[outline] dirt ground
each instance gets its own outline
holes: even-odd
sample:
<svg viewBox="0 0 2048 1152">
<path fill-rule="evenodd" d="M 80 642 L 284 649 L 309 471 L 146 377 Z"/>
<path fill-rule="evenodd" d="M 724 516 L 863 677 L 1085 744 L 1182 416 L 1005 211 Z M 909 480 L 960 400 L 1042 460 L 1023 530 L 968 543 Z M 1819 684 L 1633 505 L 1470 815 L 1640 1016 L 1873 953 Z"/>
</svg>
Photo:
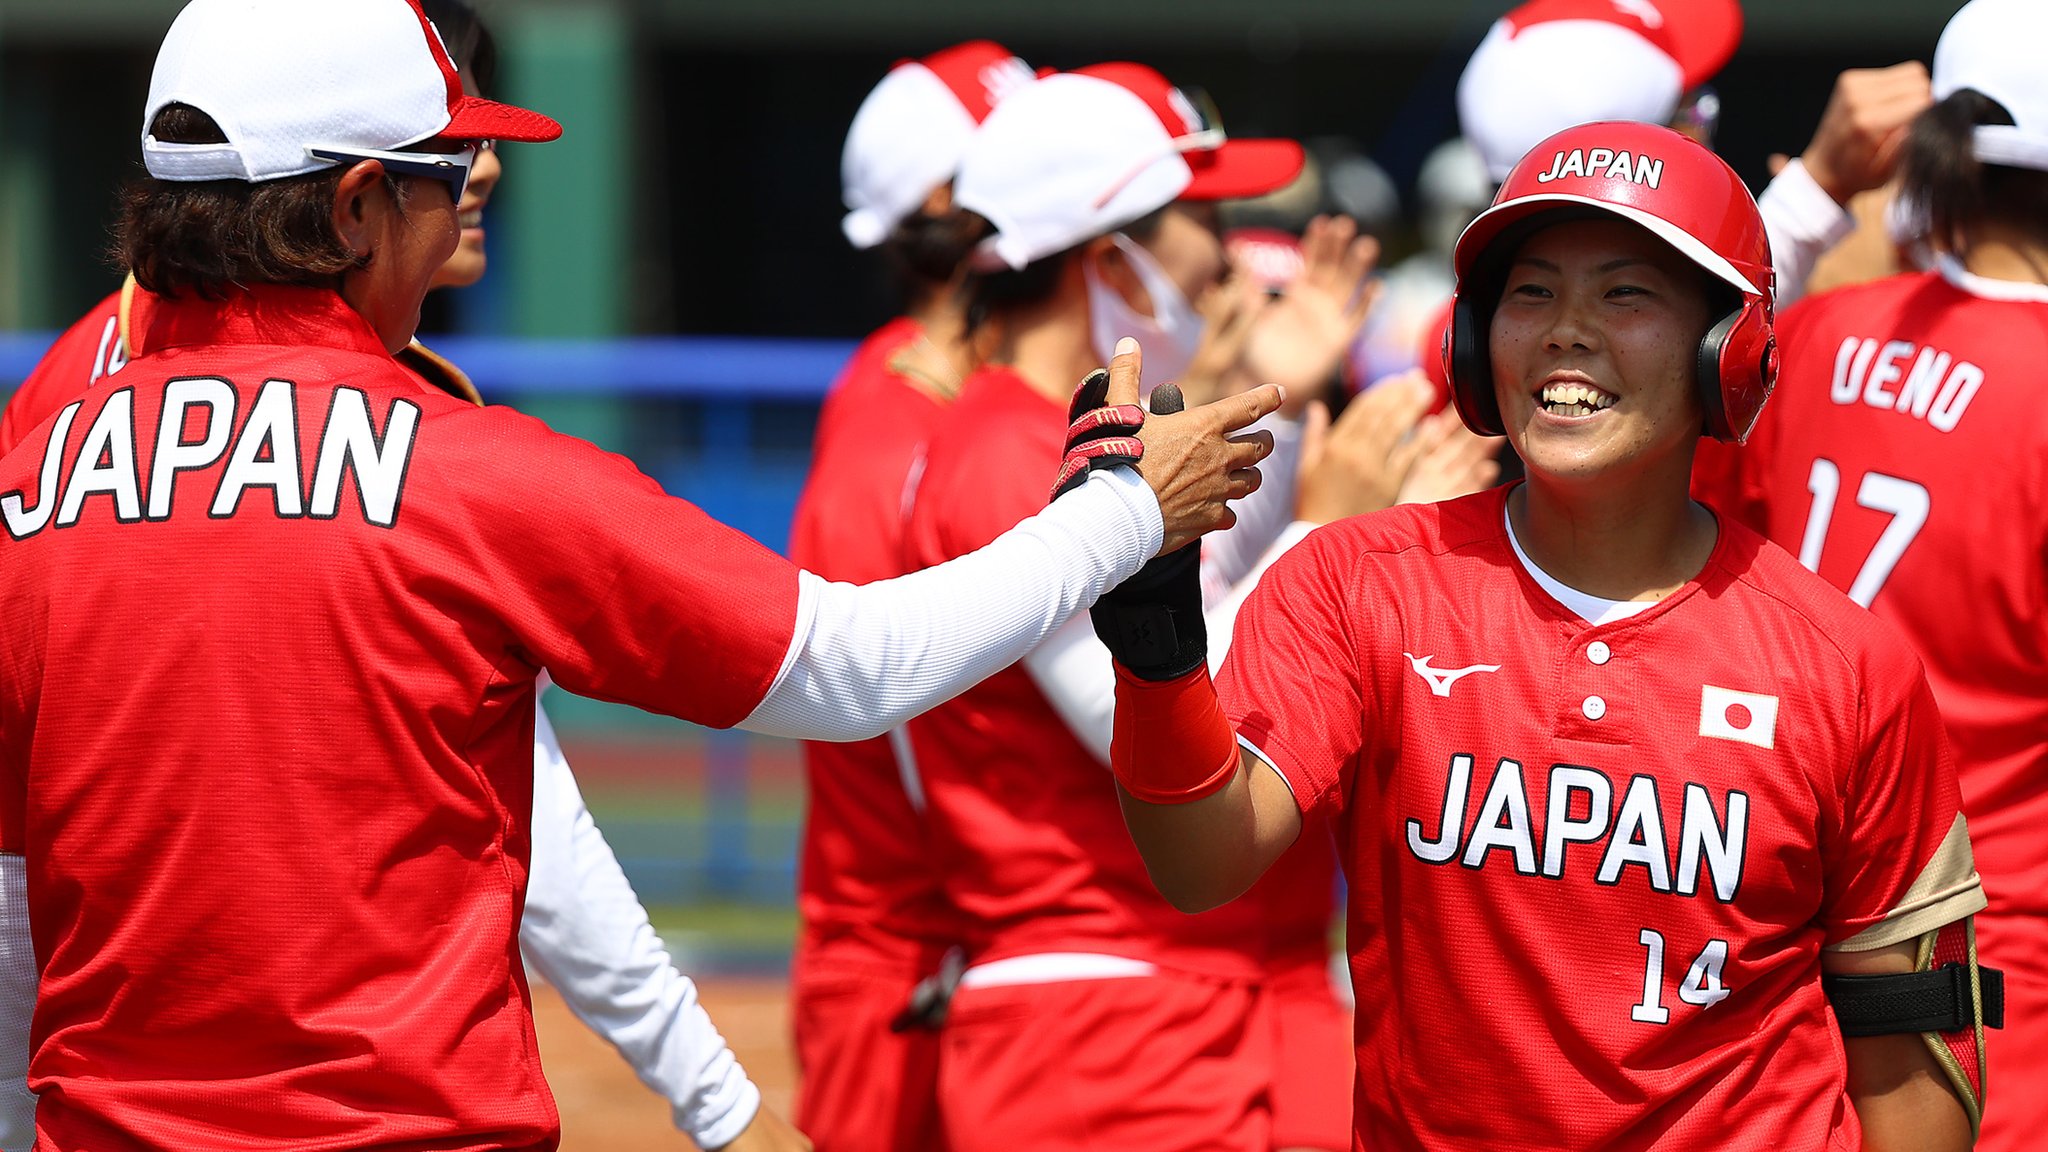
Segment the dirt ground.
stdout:
<svg viewBox="0 0 2048 1152">
<path fill-rule="evenodd" d="M 693 1143 L 674 1128 L 667 1103 L 641 1084 L 615 1050 L 575 1019 L 554 990 L 536 980 L 533 991 L 543 1067 L 560 1109 L 563 1127 L 562 1152 L 650 1152 L 692 1149 Z M 787 1116 L 793 1099 L 796 1074 L 789 1041 L 788 986 L 784 979 L 712 978 L 699 982 L 701 1000 L 770 1106 Z"/>
</svg>

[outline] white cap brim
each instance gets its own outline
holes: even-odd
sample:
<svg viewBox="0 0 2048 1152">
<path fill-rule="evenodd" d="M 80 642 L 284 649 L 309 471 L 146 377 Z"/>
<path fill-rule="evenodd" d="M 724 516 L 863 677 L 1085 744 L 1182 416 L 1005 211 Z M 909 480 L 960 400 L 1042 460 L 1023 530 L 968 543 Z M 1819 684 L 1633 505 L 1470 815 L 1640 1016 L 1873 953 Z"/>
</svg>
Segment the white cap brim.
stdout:
<svg viewBox="0 0 2048 1152">
<path fill-rule="evenodd" d="M 1538 214 L 1545 207 L 1581 206 L 1614 215 L 1644 227 L 1705 271 L 1747 295 L 1762 296 L 1767 295 L 1728 260 L 1699 240 L 1669 221 L 1628 205 L 1569 194 L 1540 194 L 1518 198 L 1490 209 L 1472 222 L 1461 236 L 1458 247 L 1464 247 L 1466 237 L 1482 231 L 1488 244 L 1505 228 L 1519 220 Z"/>
</svg>

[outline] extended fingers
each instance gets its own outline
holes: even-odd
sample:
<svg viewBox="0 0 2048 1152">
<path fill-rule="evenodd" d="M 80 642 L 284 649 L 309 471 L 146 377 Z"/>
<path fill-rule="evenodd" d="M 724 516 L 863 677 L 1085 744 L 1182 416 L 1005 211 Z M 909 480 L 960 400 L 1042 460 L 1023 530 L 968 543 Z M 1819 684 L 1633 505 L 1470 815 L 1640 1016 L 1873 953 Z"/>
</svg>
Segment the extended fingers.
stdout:
<svg viewBox="0 0 2048 1152">
<path fill-rule="evenodd" d="M 1201 409 L 1219 422 L 1222 431 L 1231 432 L 1247 427 L 1280 408 L 1284 400 L 1284 389 L 1269 384 L 1260 386 L 1249 391 L 1215 401 Z"/>
<path fill-rule="evenodd" d="M 1271 454 L 1275 443 L 1271 431 L 1260 430 L 1255 432 L 1227 439 L 1226 460 L 1232 469 L 1245 468 L 1256 464 Z"/>
</svg>

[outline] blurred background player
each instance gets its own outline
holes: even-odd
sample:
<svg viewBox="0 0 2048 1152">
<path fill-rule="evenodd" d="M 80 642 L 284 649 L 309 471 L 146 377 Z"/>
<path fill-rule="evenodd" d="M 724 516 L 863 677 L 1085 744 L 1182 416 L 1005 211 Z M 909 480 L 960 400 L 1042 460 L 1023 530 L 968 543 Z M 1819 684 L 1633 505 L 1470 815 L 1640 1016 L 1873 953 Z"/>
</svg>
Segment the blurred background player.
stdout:
<svg viewBox="0 0 2048 1152">
<path fill-rule="evenodd" d="M 940 1101 L 950 1147 L 1342 1148 L 1347 1124 L 1342 1009 L 1326 974 L 1333 865 L 1328 842 L 1305 841 L 1261 901 L 1196 922 L 1178 916 L 1151 892 L 1116 814 L 1106 763 L 1109 686 L 1099 641 L 1085 627 L 1064 629 L 1020 663 L 909 728 L 910 766 L 927 801 L 947 894 L 964 917 L 968 964 L 941 1031 Z M 1147 67 L 1120 62 L 1047 77 L 999 104 L 970 145 L 955 184 L 955 203 L 988 233 L 976 250 L 969 319 L 987 356 L 947 414 L 917 487 L 906 544 L 913 567 L 962 554 L 1044 504 L 1036 477 L 1067 419 L 1053 379 L 1096 360 L 1117 316 L 1174 313 L 1224 277 L 1215 201 L 1277 189 L 1295 176 L 1303 154 L 1291 141 L 1229 139 L 1189 96 Z M 1286 307 L 1326 311 L 1294 329 L 1328 334 L 1290 349 L 1317 382 L 1332 372 L 1355 331 L 1373 250 L 1326 220 L 1311 233 L 1298 290 L 1262 308 L 1257 324 Z M 1387 414 L 1377 458 L 1351 447 L 1377 406 L 1361 404 L 1329 438 L 1347 450 L 1324 452 L 1319 434 L 1304 442 L 1317 467 L 1390 470 L 1391 444 L 1421 416 L 1420 388 L 1408 389 L 1406 411 Z M 1312 490 L 1327 501 L 1389 503 L 1399 471 L 1384 490 L 1335 484 Z M 1291 491 L 1282 489 L 1281 525 L 1296 513 Z M 1207 340 L 1206 333 L 1179 333 L 1183 349 Z M 1281 984 L 1295 1012 L 1280 1012 Z"/>
<path fill-rule="evenodd" d="M 1250 490 L 1263 446 L 1222 441 L 1278 402 L 1270 390 L 1139 428 L 1145 472 L 1106 468 L 1030 525 L 968 562 L 878 586 L 830 585 L 720 527 L 619 460 L 516 414 L 446 395 L 390 360 L 410 342 L 427 285 L 460 244 L 459 200 L 482 139 L 551 140 L 561 129 L 545 116 L 464 94 L 441 39 L 415 4 L 193 0 L 164 37 L 142 126 L 148 177 L 125 194 L 119 250 L 158 303 L 143 356 L 33 430 L 0 466 L 8 690 L 0 694 L 0 863 L 9 954 L 40 964 L 29 1085 L 38 1092 L 37 1146 L 397 1148 L 552 1144 L 556 1117 L 538 1067 L 515 941 L 527 870 L 537 678 L 544 669 L 575 691 L 787 736 L 869 736 L 1008 660 L 1146 554 L 1222 522 L 1221 498 Z M 773 1118 L 764 1112 L 736 1144 L 761 1144 Z M 306 73 L 378 81 L 308 88 Z M 129 517 L 148 477 L 150 521 Z"/>
<path fill-rule="evenodd" d="M 1453 341 L 1457 407 L 1477 431 L 1506 434 L 1527 467 L 1527 482 L 1457 501 L 1356 518 L 1314 533 L 1269 570 L 1243 611 L 1217 691 L 1201 667 L 1180 675 L 1135 642 L 1120 643 L 1114 761 L 1127 822 L 1161 890 L 1190 912 L 1231 901 L 1320 818 L 1336 823 L 1350 888 L 1360 1067 L 1356 1147 L 1756 1147 L 1966 1149 L 1981 1096 L 1981 1030 L 1966 1019 L 1954 1032 L 1842 1038 L 1822 973 L 1883 975 L 1927 967 L 1930 944 L 1976 980 L 1968 917 L 1984 905 L 1938 711 L 1910 650 L 1780 550 L 1687 499 L 1692 449 L 1703 433 L 1739 439 L 1752 425 L 1773 376 L 1769 256 L 1760 217 L 1735 173 L 1695 142 L 1659 126 L 1605 122 L 1567 130 L 1533 150 L 1458 244 Z M 1655 189 L 1635 171 L 1544 178 L 1598 149 L 1663 165 Z M 1138 610 L 1122 589 L 1094 612 Z"/>
<path fill-rule="evenodd" d="M 951 209 L 951 180 L 974 129 L 1005 94 L 1034 80 L 1030 68 L 1000 45 L 978 40 L 897 65 L 864 100 L 848 132 L 842 166 L 846 235 L 859 248 L 880 250 L 902 295 L 904 312 L 867 338 L 834 383 L 821 412 L 809 471 L 791 529 L 789 555 L 794 562 L 829 579 L 861 583 L 903 574 L 902 526 L 913 470 L 935 425 L 974 364 L 960 288 L 965 273 Z M 891 1030 L 920 980 L 938 971 L 944 953 L 958 940 L 920 810 L 887 737 L 855 743 L 806 743 L 807 801 L 798 875 L 799 932 L 791 964 L 799 1123 L 825 1152 L 942 1148 L 937 1121 L 937 1038 L 928 1027 Z"/>
<path fill-rule="evenodd" d="M 1671 126 L 1712 147 L 1721 99 L 1709 84 L 1732 57 L 1741 39 L 1744 14 L 1735 0 L 1529 0 L 1498 20 L 1468 62 L 1457 88 L 1459 125 L 1494 181 L 1502 180 L 1532 144 L 1576 123 L 1623 120 Z M 1887 181 L 1906 125 L 1926 102 L 1926 71 L 1915 62 L 1888 69 L 1844 72 L 1811 142 L 1800 156 L 1780 169 L 1758 200 L 1772 252 L 1776 299 L 1783 305 L 1798 299 L 1817 258 L 1850 233 L 1855 224 L 1846 207 L 1855 195 Z M 1440 362 L 1442 320 L 1425 328 L 1418 356 L 1449 400 Z"/>
<path fill-rule="evenodd" d="M 1932 58 L 1935 104 L 1915 121 L 1903 152 L 1898 195 L 1935 254 L 1933 269 L 1809 298 L 1781 318 L 1784 376 L 1751 442 L 1731 454 L 1734 477 L 1701 484 L 1702 497 L 1767 533 L 1812 569 L 1902 631 L 1920 654 L 1955 748 L 1965 803 L 1990 905 L 1978 919 L 1984 960 L 2009 972 L 2010 1027 L 1990 1037 L 1989 1058 L 1996 1086 L 1978 1147 L 2006 1152 L 2036 1147 L 2048 1125 L 2048 1045 L 2037 1024 L 2048 1016 L 2048 854 L 2040 830 L 2048 819 L 2048 408 L 2041 373 L 2048 360 L 2048 82 L 2034 49 L 2048 33 L 2048 9 L 2025 0 L 1972 0 L 1949 23 Z"/>
<path fill-rule="evenodd" d="M 535 775 L 530 875 L 520 927 L 521 956 L 560 992 L 571 1010 L 626 1058 L 642 1081 L 669 1101 L 674 1124 L 701 1148 L 723 1148 L 753 1122 L 762 1098 L 697 1002 L 695 984 L 678 970 L 587 808 L 543 707 L 535 717 Z M 110 378 L 148 347 L 148 326 L 157 301 L 130 276 L 121 287 L 59 338 L 0 414 L 0 455 L 85 388 Z M 479 149 L 457 210 L 460 237 L 455 252 L 430 280 L 431 289 L 469 287 L 481 280 L 488 267 L 484 213 L 504 171 L 494 146 Z M 470 95 L 483 96 L 493 85 L 497 52 L 489 31 L 466 0 L 422 0 L 422 8 L 439 31 Z M 7 1100 L 18 1103 L 0 1124 L 0 1149 L 25 1149 L 33 1137 L 33 1098 L 26 1091 L 28 1024 L 24 1013 L 17 1030 L 8 1029 Z M 399 362 L 434 387 L 480 405 L 483 399 L 460 370 L 415 340 L 398 354 Z M 33 966 L 7 973 L 27 983 L 5 999 L 9 1006 L 33 1004 Z M 770 1120 L 763 1133 L 782 1133 L 781 1123 Z"/>
</svg>

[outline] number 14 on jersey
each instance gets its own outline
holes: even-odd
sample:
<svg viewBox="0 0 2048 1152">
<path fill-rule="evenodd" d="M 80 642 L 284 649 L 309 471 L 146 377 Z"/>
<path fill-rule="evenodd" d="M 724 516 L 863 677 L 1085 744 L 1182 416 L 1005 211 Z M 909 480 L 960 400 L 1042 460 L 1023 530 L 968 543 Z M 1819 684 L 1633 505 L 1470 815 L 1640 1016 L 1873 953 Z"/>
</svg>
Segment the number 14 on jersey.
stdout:
<svg viewBox="0 0 2048 1152">
<path fill-rule="evenodd" d="M 1710 1007 L 1729 996 L 1731 990 L 1723 984 L 1723 974 L 1730 947 L 1723 939 L 1709 940 L 1692 962 L 1676 992 L 1682 1002 L 1703 1008 Z M 1631 1008 L 1631 1018 L 1637 1022 L 1662 1025 L 1670 1021 L 1670 1010 L 1664 1003 L 1666 941 L 1663 934 L 1645 927 L 1639 934 L 1639 942 L 1647 951 L 1642 1000 Z"/>
</svg>

